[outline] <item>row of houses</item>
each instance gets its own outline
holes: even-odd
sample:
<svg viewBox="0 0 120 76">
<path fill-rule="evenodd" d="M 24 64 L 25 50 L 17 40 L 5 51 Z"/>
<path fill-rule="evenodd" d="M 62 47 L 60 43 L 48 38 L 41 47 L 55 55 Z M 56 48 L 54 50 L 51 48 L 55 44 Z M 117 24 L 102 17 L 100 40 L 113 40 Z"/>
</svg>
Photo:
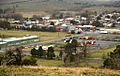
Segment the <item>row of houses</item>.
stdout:
<svg viewBox="0 0 120 76">
<path fill-rule="evenodd" d="M 102 14 L 100 17 L 100 15 L 98 16 L 102 19 L 98 20 L 106 27 L 108 27 L 117 26 L 115 25 L 119 26 L 120 24 L 120 13 L 114 13 L 116 12 L 112 13 Z"/>
<path fill-rule="evenodd" d="M 68 32 L 73 31 L 75 32 L 80 31 L 78 32 L 83 31 L 94 31 L 97 26 L 93 26 L 92 23 L 96 20 L 97 20 L 102 24 L 99 24 L 105 26 L 103 27 L 107 27 L 118 26 L 119 28 L 120 22 L 120 13 L 106 13 L 104 14 L 94 15 L 90 15 L 87 17 L 78 16 L 72 17 L 68 17 L 61 19 L 53 19 L 50 17 L 49 16 L 41 17 L 41 20 L 30 18 L 25 19 L 21 21 L 20 20 L 8 21 L 12 24 L 17 23 L 19 24 L 15 27 L 18 29 L 23 28 L 30 28 L 30 29 L 34 27 L 34 28 L 41 29 L 42 27 L 47 28 L 51 27 L 55 27 L 57 29 L 54 31 L 61 32 Z M 99 20 L 98 18 L 99 16 Z"/>
</svg>

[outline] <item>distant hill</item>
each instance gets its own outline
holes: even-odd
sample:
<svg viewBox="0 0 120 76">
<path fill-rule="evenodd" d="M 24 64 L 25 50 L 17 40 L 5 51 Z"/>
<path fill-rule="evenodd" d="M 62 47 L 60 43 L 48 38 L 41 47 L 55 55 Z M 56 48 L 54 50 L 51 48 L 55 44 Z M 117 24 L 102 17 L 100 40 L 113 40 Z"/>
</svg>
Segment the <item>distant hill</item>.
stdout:
<svg viewBox="0 0 120 76">
<path fill-rule="evenodd" d="M 83 9 L 95 7 L 101 7 L 101 6 L 104 7 L 103 6 L 111 8 L 111 7 L 115 7 L 116 8 L 112 10 L 116 10 L 116 9 L 120 8 L 120 4 L 119 0 L 118 1 L 108 0 L 103 1 L 105 0 L 0 0 L 0 8 L 4 9 L 7 8 L 11 8 L 15 7 L 17 13 L 18 12 L 37 12 L 42 13 L 40 12 L 45 13 L 43 12 L 47 13 L 56 11 L 61 10 L 68 10 L 81 11 Z M 100 8 L 102 9 L 104 8 L 102 8 Z"/>
</svg>

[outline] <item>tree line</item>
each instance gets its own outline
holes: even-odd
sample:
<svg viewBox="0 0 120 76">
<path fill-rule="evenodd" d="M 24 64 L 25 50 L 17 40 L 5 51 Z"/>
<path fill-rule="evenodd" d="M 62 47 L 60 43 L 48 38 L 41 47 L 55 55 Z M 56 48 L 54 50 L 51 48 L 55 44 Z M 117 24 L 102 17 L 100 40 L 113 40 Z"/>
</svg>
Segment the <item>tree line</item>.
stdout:
<svg viewBox="0 0 120 76">
<path fill-rule="evenodd" d="M 71 40 L 68 42 L 63 47 L 62 46 L 60 51 L 59 49 L 59 55 L 57 55 L 59 56 L 55 55 L 55 51 L 53 47 L 48 47 L 48 50 L 44 50 L 43 51 L 42 46 L 38 46 L 40 47 L 38 49 L 34 48 L 31 49 L 31 56 L 29 56 L 23 55 L 21 48 L 23 47 L 21 47 L 17 48 L 8 50 L 7 52 L 6 50 L 5 56 L 4 54 L 1 58 L 0 56 L 0 64 L 3 65 L 37 65 L 36 62 L 37 61 L 36 58 L 41 58 L 50 60 L 53 59 L 63 60 L 64 64 L 64 66 L 79 66 L 80 62 L 80 60 L 81 60 L 87 57 L 88 52 L 87 48 L 88 46 L 87 44 L 83 44 L 82 46 L 78 43 L 76 39 L 73 39 L 71 42 Z M 117 45 L 115 50 L 113 50 L 113 52 L 108 53 L 108 57 L 105 58 L 103 63 L 103 67 L 105 68 L 116 69 L 120 70 L 120 45 Z M 81 46 L 81 51 L 79 51 L 77 50 L 79 46 L 80 48 Z"/>
</svg>

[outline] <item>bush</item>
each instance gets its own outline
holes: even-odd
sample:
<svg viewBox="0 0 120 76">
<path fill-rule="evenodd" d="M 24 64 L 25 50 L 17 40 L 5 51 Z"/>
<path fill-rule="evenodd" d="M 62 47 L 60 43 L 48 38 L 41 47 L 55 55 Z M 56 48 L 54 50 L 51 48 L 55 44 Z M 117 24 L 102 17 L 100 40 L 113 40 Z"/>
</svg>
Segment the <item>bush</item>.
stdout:
<svg viewBox="0 0 120 76">
<path fill-rule="evenodd" d="M 76 39 L 73 38 L 71 42 L 67 43 L 65 46 L 65 51 L 64 52 L 66 53 L 66 57 L 65 55 L 64 60 L 65 66 L 70 66 L 75 65 L 78 66 L 80 58 L 80 53 L 77 52 L 77 46 L 79 45 Z M 73 65 L 71 65 L 71 64 L 72 64 Z"/>
<path fill-rule="evenodd" d="M 9 22 L 7 21 L 0 21 L 0 28 L 6 29 L 10 29 L 11 27 Z"/>
<path fill-rule="evenodd" d="M 49 59 L 53 59 L 54 56 L 55 58 L 55 55 L 53 47 L 49 47 L 47 53 L 47 58 Z"/>
<path fill-rule="evenodd" d="M 22 58 L 22 65 L 36 65 L 37 60 L 35 58 L 28 56 L 26 56 Z"/>
<path fill-rule="evenodd" d="M 35 48 L 31 49 L 31 55 L 35 57 L 41 57 L 39 58 L 44 57 L 45 57 L 46 53 L 45 52 L 42 48 L 42 47 L 41 45 L 37 51 Z"/>
<path fill-rule="evenodd" d="M 31 49 L 31 54 L 32 56 L 36 56 L 37 54 L 37 50 L 34 48 Z"/>
<path fill-rule="evenodd" d="M 92 25 L 96 26 L 97 27 L 103 27 L 103 25 L 97 20 L 95 21 L 93 21 Z"/>
<path fill-rule="evenodd" d="M 21 49 L 19 48 L 15 48 L 15 49 L 7 51 L 5 54 L 5 55 L 2 60 L 1 63 L 7 65 L 21 65 L 21 61 L 22 55 L 21 57 L 22 52 L 21 54 Z"/>
<path fill-rule="evenodd" d="M 108 55 L 109 57 L 105 59 L 104 64 L 103 62 L 104 66 L 104 67 L 114 69 L 119 69 L 120 71 L 120 45 L 118 45 L 114 51 L 109 53 Z"/>
<path fill-rule="evenodd" d="M 38 56 L 41 57 L 45 57 L 45 50 L 42 49 L 42 46 L 40 46 L 38 50 Z"/>
</svg>

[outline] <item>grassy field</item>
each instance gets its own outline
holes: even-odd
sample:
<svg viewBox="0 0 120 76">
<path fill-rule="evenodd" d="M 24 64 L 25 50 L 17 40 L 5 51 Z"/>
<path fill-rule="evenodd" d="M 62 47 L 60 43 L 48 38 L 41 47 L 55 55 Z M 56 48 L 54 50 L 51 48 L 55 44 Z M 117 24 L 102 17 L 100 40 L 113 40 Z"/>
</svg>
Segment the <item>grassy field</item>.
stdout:
<svg viewBox="0 0 120 76">
<path fill-rule="evenodd" d="M 61 60 L 53 60 L 41 59 L 38 58 L 37 61 L 38 66 L 42 66 L 53 67 L 63 67 L 64 66 L 64 62 Z"/>
<path fill-rule="evenodd" d="M 97 51 L 93 51 L 88 54 L 88 57 L 93 58 L 101 58 L 106 57 L 108 53 L 113 51 L 115 48 L 116 47 L 111 47 L 113 48 L 102 49 Z"/>
<path fill-rule="evenodd" d="M 69 35 L 63 32 L 61 32 L 60 31 L 59 36 L 57 32 L 36 32 L 30 31 L 16 30 L 0 30 L 0 34 L 3 35 L 7 35 L 11 37 L 20 37 L 24 36 L 28 34 L 30 35 L 34 35 L 39 36 L 41 41 L 43 41 L 57 38 L 66 37 L 64 36 Z"/>
<path fill-rule="evenodd" d="M 57 59 L 53 60 L 41 59 L 37 58 L 37 62 L 38 66 L 42 65 L 40 66 L 45 66 L 49 67 L 47 66 L 52 67 L 50 66 L 55 67 L 64 67 L 64 65 L 63 60 L 55 60 Z M 111 52 L 116 48 L 114 47 L 107 49 L 103 49 L 96 51 L 91 52 L 88 54 L 88 58 L 95 58 L 102 59 L 103 57 L 107 57 L 107 53 Z M 103 63 L 101 62 L 93 62 L 82 60 L 80 60 L 79 68 L 80 67 L 98 67 L 96 68 L 103 66 Z M 57 51 L 55 51 L 56 56 L 60 55 L 59 54 L 59 52 Z M 31 49 L 27 50 L 27 51 L 31 51 L 29 50 Z"/>
<path fill-rule="evenodd" d="M 85 11 L 83 10 L 93 11 L 97 11 L 97 13 L 101 13 L 105 11 L 114 11 L 115 10 L 120 11 L 120 10 L 119 6 L 118 8 L 116 7 L 112 7 L 100 6 L 95 6 L 91 7 L 88 7 L 82 10 Z"/>
<path fill-rule="evenodd" d="M 82 68 L 68 68 L 62 67 L 63 68 L 53 67 L 35 66 L 19 66 L 21 67 L 17 66 L 9 66 L 11 67 L 5 66 L 0 66 L 0 76 L 120 76 L 120 70 L 114 70 L 106 69 L 90 68 L 86 67 Z"/>
</svg>

